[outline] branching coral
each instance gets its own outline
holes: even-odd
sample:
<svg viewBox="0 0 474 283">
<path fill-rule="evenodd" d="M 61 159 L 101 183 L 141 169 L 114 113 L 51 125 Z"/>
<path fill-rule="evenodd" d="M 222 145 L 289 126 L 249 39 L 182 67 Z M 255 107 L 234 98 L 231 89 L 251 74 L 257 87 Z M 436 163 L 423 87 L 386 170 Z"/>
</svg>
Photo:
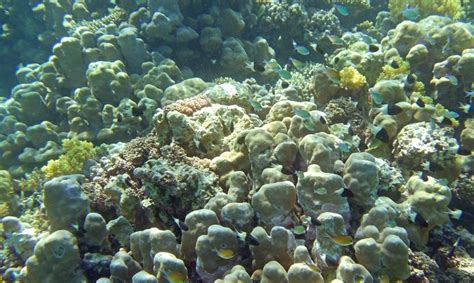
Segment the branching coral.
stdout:
<svg viewBox="0 0 474 283">
<path fill-rule="evenodd" d="M 350 67 L 346 67 L 339 72 L 340 80 L 340 86 L 348 90 L 357 90 L 361 88 L 367 84 L 367 82 L 365 76 L 360 73 L 357 69 L 352 66 L 348 66 Z"/>
<path fill-rule="evenodd" d="M 392 18 L 398 20 L 402 20 L 402 10 L 408 6 L 413 7 L 418 7 L 421 13 L 421 17 L 425 17 L 432 14 L 438 14 L 448 16 L 454 19 L 461 17 L 462 13 L 462 8 L 460 0 L 389 0 L 389 7 L 391 14 Z"/>
<path fill-rule="evenodd" d="M 395 57 L 397 58 L 392 59 L 392 63 L 389 65 L 385 65 L 382 67 L 382 71 L 379 76 L 377 80 L 377 81 L 384 80 L 388 80 L 395 79 L 399 75 L 405 74 L 409 74 L 410 70 L 410 66 L 408 62 L 404 61 L 399 57 Z"/>
<path fill-rule="evenodd" d="M 65 139 L 62 144 L 64 152 L 58 159 L 54 160 L 50 160 L 47 165 L 42 167 L 42 170 L 45 175 L 47 179 L 63 175 L 78 173 L 82 171 L 84 162 L 89 159 L 93 156 L 93 144 L 89 142 L 72 139 Z"/>
</svg>

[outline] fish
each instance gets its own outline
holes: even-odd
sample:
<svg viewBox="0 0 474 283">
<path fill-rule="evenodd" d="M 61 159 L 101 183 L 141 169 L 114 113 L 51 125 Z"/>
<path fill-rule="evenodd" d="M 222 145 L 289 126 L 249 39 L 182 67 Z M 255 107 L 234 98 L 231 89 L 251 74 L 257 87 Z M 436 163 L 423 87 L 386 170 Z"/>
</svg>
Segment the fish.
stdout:
<svg viewBox="0 0 474 283">
<path fill-rule="evenodd" d="M 132 107 L 132 115 L 136 117 L 141 116 L 144 114 L 144 109 L 141 107 Z"/>
<path fill-rule="evenodd" d="M 123 115 L 120 113 L 118 113 L 117 116 L 117 122 L 120 123 L 123 121 Z"/>
<path fill-rule="evenodd" d="M 316 43 L 310 43 L 310 46 L 313 50 L 314 51 L 324 56 L 327 53 Z"/>
<path fill-rule="evenodd" d="M 281 83 L 281 87 L 284 89 L 288 88 L 289 87 L 289 83 L 286 81 L 282 81 Z"/>
<path fill-rule="evenodd" d="M 426 106 L 424 101 L 420 98 L 419 97 L 415 103 L 416 105 L 422 108 L 424 108 Z"/>
<path fill-rule="evenodd" d="M 376 109 L 377 112 L 390 115 L 395 115 L 400 114 L 403 110 L 401 107 L 395 104 L 385 104 L 385 105 L 381 107 Z"/>
<path fill-rule="evenodd" d="M 409 73 L 411 74 L 407 75 L 406 81 L 408 82 L 406 83 L 412 84 L 416 82 L 416 77 L 413 73 Z"/>
<path fill-rule="evenodd" d="M 248 245 L 255 246 L 259 246 L 260 244 L 258 240 L 252 235 L 249 233 L 247 233 L 245 237 L 245 241 Z"/>
<path fill-rule="evenodd" d="M 298 179 L 299 180 L 304 178 L 304 172 L 302 171 L 296 171 L 296 175 Z"/>
<path fill-rule="evenodd" d="M 338 71 L 332 68 L 325 68 L 325 73 L 329 80 L 332 82 L 336 84 L 339 84 L 340 80 L 340 76 Z"/>
<path fill-rule="evenodd" d="M 291 57 L 289 58 L 291 62 L 291 63 L 296 69 L 300 71 L 303 70 L 306 65 L 306 64 L 301 61 L 298 60 Z"/>
<path fill-rule="evenodd" d="M 390 140 L 388 133 L 384 127 L 380 126 L 369 125 L 370 128 L 376 139 L 377 139 L 383 142 L 384 143 L 388 143 Z"/>
<path fill-rule="evenodd" d="M 310 261 L 305 262 L 305 264 L 313 271 L 319 273 L 321 273 L 321 269 L 314 263 Z"/>
<path fill-rule="evenodd" d="M 341 152 L 348 153 L 350 152 L 350 145 L 348 143 L 344 142 L 341 143 L 340 144 L 339 142 L 338 147 Z"/>
<path fill-rule="evenodd" d="M 383 99 L 382 95 L 378 92 L 372 90 L 370 91 L 370 95 L 371 97 L 373 102 L 375 102 L 375 104 L 381 104 L 383 103 Z"/>
<path fill-rule="evenodd" d="M 390 64 L 391 67 L 395 69 L 398 69 L 400 67 L 398 62 L 396 60 L 392 60 Z"/>
<path fill-rule="evenodd" d="M 447 257 L 452 257 L 454 255 L 456 248 L 460 245 L 461 239 L 460 237 L 459 237 L 452 246 L 450 250 L 447 255 Z"/>
<path fill-rule="evenodd" d="M 392 228 L 397 226 L 397 224 L 395 220 L 388 220 L 387 223 L 388 226 Z"/>
<path fill-rule="evenodd" d="M 369 51 L 371 52 L 375 52 L 379 51 L 380 48 L 379 47 L 377 44 L 370 44 L 369 47 Z"/>
<path fill-rule="evenodd" d="M 459 103 L 460 107 L 459 105 L 459 109 L 461 109 L 464 113 L 468 114 L 470 112 L 471 108 L 471 104 L 463 103 Z"/>
<path fill-rule="evenodd" d="M 310 112 L 307 111 L 303 109 L 299 108 L 294 108 L 293 111 L 293 113 L 302 118 L 305 120 L 311 119 L 312 116 L 311 116 Z"/>
<path fill-rule="evenodd" d="M 304 235 L 306 232 L 306 227 L 302 225 L 294 226 L 292 230 L 293 234 L 298 235 Z"/>
<path fill-rule="evenodd" d="M 333 242 L 341 246 L 349 246 L 353 244 L 353 238 L 349 235 L 338 235 L 336 236 L 332 236 L 330 237 Z"/>
<path fill-rule="evenodd" d="M 162 272 L 166 275 L 167 279 L 170 283 L 183 283 L 187 282 L 187 279 L 185 275 L 177 271 L 173 271 L 168 273 L 166 272 Z"/>
<path fill-rule="evenodd" d="M 446 75 L 445 78 L 448 79 L 453 86 L 458 86 L 459 82 L 457 78 L 453 75 Z"/>
<path fill-rule="evenodd" d="M 466 95 L 465 96 L 466 98 L 473 99 L 474 97 L 474 90 L 470 90 L 472 91 L 465 91 Z"/>
<path fill-rule="evenodd" d="M 416 21 L 420 16 L 421 15 L 420 10 L 418 7 L 412 7 L 408 5 L 403 9 L 402 9 L 401 13 L 404 18 L 411 21 Z"/>
<path fill-rule="evenodd" d="M 452 53 L 451 42 L 452 44 L 452 39 L 451 35 L 448 35 L 447 38 L 446 43 L 443 47 L 442 50 L 442 54 Z"/>
<path fill-rule="evenodd" d="M 277 71 L 282 69 L 281 65 L 274 59 L 270 59 L 270 60 L 267 61 L 267 60 L 264 61 L 265 65 L 265 69 L 268 69 L 273 71 Z"/>
<path fill-rule="evenodd" d="M 425 228 L 429 226 L 428 222 L 418 213 L 415 213 L 415 217 L 414 218 L 410 217 L 409 221 L 413 224 L 423 227 L 425 227 Z"/>
<path fill-rule="evenodd" d="M 255 110 L 253 111 L 259 112 L 263 109 L 262 105 L 258 102 L 252 99 L 250 99 L 250 103 L 252 107 Z"/>
<path fill-rule="evenodd" d="M 314 192 L 319 195 L 323 195 L 327 194 L 327 189 L 324 187 L 318 187 L 320 188 L 316 188 L 315 187 Z"/>
<path fill-rule="evenodd" d="M 234 251 L 230 249 L 225 249 L 225 248 L 223 249 L 219 249 L 215 250 L 215 251 L 220 258 L 225 259 L 231 259 L 236 256 Z"/>
<path fill-rule="evenodd" d="M 281 69 L 277 71 L 278 74 L 282 80 L 290 80 L 292 77 L 291 73 L 287 70 L 285 69 Z"/>
<path fill-rule="evenodd" d="M 448 210 L 448 214 L 454 219 L 459 220 L 463 214 L 463 211 L 459 209 L 455 209 L 457 210 Z"/>
<path fill-rule="evenodd" d="M 319 226 L 323 224 L 315 217 L 310 216 L 310 223 L 315 226 Z"/>
<path fill-rule="evenodd" d="M 173 217 L 172 217 L 174 222 L 178 227 L 179 228 L 183 231 L 188 231 L 189 229 L 188 225 L 183 221 L 180 220 L 180 219 Z"/>
<path fill-rule="evenodd" d="M 303 122 L 303 126 L 308 130 L 314 132 L 316 131 L 316 128 L 314 124 L 313 124 L 311 120 L 304 120 Z"/>
<path fill-rule="evenodd" d="M 334 6 L 337 12 L 341 14 L 343 16 L 349 16 L 349 11 L 348 7 L 344 5 L 339 3 L 335 3 Z"/>
<path fill-rule="evenodd" d="M 319 117 L 319 121 L 323 124 L 327 124 L 327 120 L 326 120 L 325 116 L 321 115 Z"/>
<path fill-rule="evenodd" d="M 310 54 L 310 53 L 309 49 L 303 46 L 298 45 L 296 42 L 297 41 L 292 40 L 294 41 L 292 42 L 294 50 L 301 55 L 306 56 Z"/>
<path fill-rule="evenodd" d="M 337 45 L 344 45 L 345 42 L 344 41 L 342 38 L 336 35 L 329 35 L 328 38 L 332 44 Z"/>
</svg>

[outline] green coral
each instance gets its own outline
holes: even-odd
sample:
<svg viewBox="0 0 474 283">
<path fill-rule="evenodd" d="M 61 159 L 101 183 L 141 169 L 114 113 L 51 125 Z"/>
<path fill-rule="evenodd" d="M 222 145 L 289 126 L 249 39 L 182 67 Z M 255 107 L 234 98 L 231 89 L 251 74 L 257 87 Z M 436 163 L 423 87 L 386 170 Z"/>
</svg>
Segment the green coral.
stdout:
<svg viewBox="0 0 474 283">
<path fill-rule="evenodd" d="M 42 167 L 42 171 L 45 175 L 47 179 L 50 179 L 59 176 L 78 173 L 82 171 L 84 162 L 88 159 L 93 158 L 93 144 L 89 142 L 85 141 L 81 141 L 76 139 L 65 139 L 62 144 L 64 152 L 58 159 L 54 160 L 50 160 L 47 165 Z"/>
<path fill-rule="evenodd" d="M 389 0 L 389 7 L 392 18 L 396 20 L 403 20 L 402 11 L 406 6 L 414 7 L 418 7 L 420 11 L 421 17 L 424 17 L 435 14 L 438 15 L 444 15 L 456 19 L 461 18 L 463 10 L 462 9 L 461 0 Z"/>
<path fill-rule="evenodd" d="M 37 191 L 41 188 L 42 182 L 43 184 L 45 177 L 45 175 L 40 169 L 36 168 L 30 173 L 26 173 L 25 178 L 20 179 L 19 186 L 22 192 L 32 192 Z"/>
</svg>

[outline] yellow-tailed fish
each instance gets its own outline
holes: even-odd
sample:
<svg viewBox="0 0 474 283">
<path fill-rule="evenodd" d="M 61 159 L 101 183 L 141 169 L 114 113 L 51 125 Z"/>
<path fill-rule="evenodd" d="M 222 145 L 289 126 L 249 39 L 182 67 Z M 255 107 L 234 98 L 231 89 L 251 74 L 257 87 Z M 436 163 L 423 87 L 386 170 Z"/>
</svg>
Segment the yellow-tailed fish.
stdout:
<svg viewBox="0 0 474 283">
<path fill-rule="evenodd" d="M 166 275 L 167 278 L 170 283 L 183 283 L 187 282 L 186 276 L 183 274 L 179 272 L 175 271 L 168 273 Z"/>
<path fill-rule="evenodd" d="M 349 246 L 353 244 L 353 240 L 351 236 L 347 235 L 337 235 L 339 236 L 335 236 L 331 237 L 331 240 L 335 243 L 341 246 Z"/>
<path fill-rule="evenodd" d="M 312 270 L 316 272 L 321 273 L 321 271 L 318 266 L 314 263 L 310 262 L 306 262 L 306 265 Z"/>
<path fill-rule="evenodd" d="M 230 259 L 234 257 L 235 255 L 234 251 L 230 249 L 220 249 L 216 251 L 218 256 L 223 259 Z"/>
</svg>

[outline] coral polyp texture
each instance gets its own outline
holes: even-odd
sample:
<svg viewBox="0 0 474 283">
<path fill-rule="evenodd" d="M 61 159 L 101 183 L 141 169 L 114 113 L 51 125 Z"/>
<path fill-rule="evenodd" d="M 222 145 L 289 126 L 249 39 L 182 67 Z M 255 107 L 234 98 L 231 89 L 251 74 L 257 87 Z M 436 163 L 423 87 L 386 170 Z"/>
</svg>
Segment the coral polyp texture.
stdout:
<svg viewBox="0 0 474 283">
<path fill-rule="evenodd" d="M 473 206 L 474 196 L 474 6 L 467 0 L 310 1 L 306 0 L 261 1 L 109 0 L 94 1 L 6 0 L 0 6 L 0 282 L 135 282 L 180 283 L 243 282 L 280 283 L 333 282 L 474 282 Z"/>
</svg>

